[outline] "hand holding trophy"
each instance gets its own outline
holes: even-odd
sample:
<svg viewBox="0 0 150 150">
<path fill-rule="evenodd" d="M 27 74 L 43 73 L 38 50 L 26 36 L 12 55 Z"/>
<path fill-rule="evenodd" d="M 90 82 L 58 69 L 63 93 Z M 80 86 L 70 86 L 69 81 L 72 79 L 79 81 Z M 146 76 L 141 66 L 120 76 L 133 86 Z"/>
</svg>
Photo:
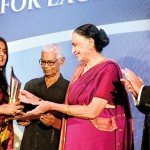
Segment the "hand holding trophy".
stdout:
<svg viewBox="0 0 150 150">
<path fill-rule="evenodd" d="M 9 104 L 13 104 L 18 102 L 19 105 L 19 96 L 18 98 L 20 87 L 21 87 L 21 83 L 15 75 L 13 69 L 13 67 L 11 67 L 10 83 L 10 93 L 9 100 Z M 22 109 L 17 109 L 15 113 L 14 112 L 14 116 L 22 114 Z"/>
<path fill-rule="evenodd" d="M 8 116 L 6 117 L 5 118 L 3 122 L 6 124 L 9 124 L 9 121 L 16 119 L 15 117 L 22 115 L 22 112 L 23 106 L 21 105 L 20 104 L 18 96 L 21 85 L 21 83 L 16 77 L 14 74 L 13 69 L 13 67 L 11 67 L 10 85 L 10 94 L 8 104 L 4 104 L 4 107 L 5 105 L 7 110 Z"/>
<path fill-rule="evenodd" d="M 26 120 L 39 119 L 39 117 L 42 115 L 37 114 L 39 115 L 34 114 L 36 115 L 28 114 L 23 112 L 23 108 L 27 105 L 31 105 L 29 106 L 34 108 L 37 106 L 32 105 L 32 102 L 36 102 L 42 100 L 30 93 L 30 96 L 35 100 L 31 101 L 29 96 L 29 101 L 27 96 L 27 99 L 24 95 L 25 93 L 25 95 L 29 92 L 27 91 L 23 91 L 23 89 L 21 94 L 20 92 L 21 82 L 19 80 L 15 75 L 13 69 L 13 67 L 11 67 L 10 85 L 10 86 L 10 89 L 9 104 L 14 104 L 19 107 L 18 108 L 17 111 L 16 109 L 12 118 L 14 120 L 24 120 L 22 121 Z M 19 95 L 23 97 L 24 97 L 22 101 L 20 101 L 19 96 Z M 19 104 L 22 103 L 23 105 Z"/>
</svg>

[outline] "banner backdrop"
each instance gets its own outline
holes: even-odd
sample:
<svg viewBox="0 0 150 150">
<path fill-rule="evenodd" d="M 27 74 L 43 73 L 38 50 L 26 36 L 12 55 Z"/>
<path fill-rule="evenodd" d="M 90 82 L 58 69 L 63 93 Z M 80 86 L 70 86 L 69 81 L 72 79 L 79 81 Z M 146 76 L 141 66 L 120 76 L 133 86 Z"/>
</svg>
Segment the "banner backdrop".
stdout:
<svg viewBox="0 0 150 150">
<path fill-rule="evenodd" d="M 21 89 L 23 89 L 26 82 L 33 78 L 43 76 L 42 71 L 38 62 L 40 58 L 42 47 L 47 44 L 56 43 L 62 47 L 64 56 L 66 60 L 64 65 L 61 69 L 63 76 L 69 80 L 71 77 L 78 62 L 71 52 L 72 48 L 71 43 L 71 34 L 74 29 L 83 24 L 88 23 L 94 24 L 99 28 L 104 28 L 110 39 L 110 44 L 104 49 L 103 53 L 105 56 L 115 60 L 123 68 L 129 68 L 138 74 L 146 84 L 150 84 L 150 53 L 150 0 L 75 0 L 0 0 L 0 36 L 4 37 L 8 43 L 9 49 L 9 59 L 7 67 L 7 73 L 8 81 L 9 83 L 10 71 L 10 66 L 14 66 L 14 71 L 16 75 L 22 83 Z M 140 150 L 144 115 L 139 112 L 134 105 L 131 95 L 129 94 L 134 123 L 135 150 Z M 19 145 L 24 128 L 19 126 L 15 121 L 14 125 L 16 134 L 15 145 L 15 150 L 19 149 Z"/>
</svg>

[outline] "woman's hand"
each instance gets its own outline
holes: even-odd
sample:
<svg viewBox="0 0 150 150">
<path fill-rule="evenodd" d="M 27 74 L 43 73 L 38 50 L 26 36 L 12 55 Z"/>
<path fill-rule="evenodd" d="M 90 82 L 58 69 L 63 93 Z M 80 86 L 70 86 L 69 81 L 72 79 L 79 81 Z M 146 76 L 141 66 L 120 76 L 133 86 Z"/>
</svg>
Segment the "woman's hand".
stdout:
<svg viewBox="0 0 150 150">
<path fill-rule="evenodd" d="M 52 110 L 51 103 L 52 102 L 42 100 L 37 102 L 33 102 L 30 104 L 34 105 L 38 105 L 37 106 L 36 108 L 32 110 L 27 112 L 26 114 L 35 115 L 42 114 L 51 110 Z"/>
<path fill-rule="evenodd" d="M 4 104 L 0 105 L 0 114 L 9 115 L 21 115 L 22 113 L 22 108 L 23 110 L 24 106 L 20 105 L 20 102 L 15 102 L 17 103 Z"/>
<path fill-rule="evenodd" d="M 40 98 L 25 90 L 20 90 L 19 97 L 20 102 L 26 103 L 27 104 L 31 104 L 32 102 L 36 102 L 42 100 Z"/>
</svg>

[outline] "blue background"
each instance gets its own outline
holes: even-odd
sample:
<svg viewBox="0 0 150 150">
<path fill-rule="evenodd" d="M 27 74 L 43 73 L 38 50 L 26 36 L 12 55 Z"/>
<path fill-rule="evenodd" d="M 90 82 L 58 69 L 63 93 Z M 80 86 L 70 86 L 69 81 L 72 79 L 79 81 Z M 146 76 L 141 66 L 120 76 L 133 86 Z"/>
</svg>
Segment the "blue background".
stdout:
<svg viewBox="0 0 150 150">
<path fill-rule="evenodd" d="M 49 39 L 47 35 L 55 34 L 53 38 L 57 40 L 60 31 L 64 33 L 64 39 L 65 40 L 58 40 L 58 44 L 62 47 L 64 55 L 66 59 L 64 66 L 61 69 L 63 76 L 69 80 L 71 77 L 75 68 L 78 63 L 75 57 L 71 52 L 71 36 L 65 35 L 65 31 L 70 31 L 83 24 L 90 23 L 97 25 L 98 27 L 102 26 L 105 31 L 107 32 L 110 39 L 110 44 L 104 49 L 103 54 L 107 57 L 115 60 L 123 68 L 129 68 L 138 74 L 146 84 L 150 84 L 150 58 L 149 60 L 150 54 L 150 0 L 89 0 L 82 2 L 74 0 L 74 3 L 68 3 L 68 0 L 64 0 L 62 5 L 47 7 L 47 0 L 37 0 L 42 8 L 37 8 L 33 7 L 33 9 L 29 11 L 27 5 L 23 10 L 18 12 L 13 11 L 10 6 L 5 8 L 5 13 L 0 13 L 0 36 L 4 37 L 8 42 L 10 55 L 7 67 L 7 73 L 8 81 L 9 83 L 10 67 L 13 64 L 16 76 L 21 80 L 23 89 L 25 82 L 33 78 L 43 76 L 42 71 L 38 62 L 40 55 L 43 41 L 46 41 L 45 44 L 51 43 L 52 39 Z M 144 115 L 139 112 L 135 107 L 130 92 L 129 94 L 134 123 L 135 150 L 140 150 Z M 19 46 L 20 40 L 23 42 L 22 48 L 18 50 L 15 46 L 11 50 L 11 47 L 16 41 Z M 20 8 L 22 0 L 15 3 L 16 8 Z M 36 37 L 42 37 L 35 41 L 37 45 L 32 43 L 32 40 L 36 39 Z M 148 21 L 144 24 L 140 24 L 144 20 Z M 26 39 L 30 39 L 27 43 L 23 43 Z M 10 4 L 11 4 L 11 0 L 5 0 Z M 59 0 L 52 0 L 55 3 Z M 24 129 L 18 126 L 21 131 Z M 0 0 L 0 8 L 1 6 L 2 0 Z M 29 0 L 25 0 L 28 5 Z M 130 27 L 130 22 L 134 23 Z M 121 26 L 123 22 L 126 26 Z M 25 47 L 29 44 L 29 48 Z M 137 20 L 138 24 L 135 24 Z"/>
</svg>

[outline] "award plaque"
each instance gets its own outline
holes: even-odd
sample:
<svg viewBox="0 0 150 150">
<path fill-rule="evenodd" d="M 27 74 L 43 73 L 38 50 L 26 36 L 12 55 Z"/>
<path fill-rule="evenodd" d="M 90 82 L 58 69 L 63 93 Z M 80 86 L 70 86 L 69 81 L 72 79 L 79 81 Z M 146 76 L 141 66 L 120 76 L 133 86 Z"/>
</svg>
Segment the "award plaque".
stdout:
<svg viewBox="0 0 150 150">
<path fill-rule="evenodd" d="M 18 101 L 19 101 L 18 94 L 19 96 L 19 92 L 21 85 L 21 83 L 17 78 L 14 73 L 13 68 L 12 66 L 11 68 L 10 83 L 10 92 L 9 103 L 14 103 Z"/>
</svg>

